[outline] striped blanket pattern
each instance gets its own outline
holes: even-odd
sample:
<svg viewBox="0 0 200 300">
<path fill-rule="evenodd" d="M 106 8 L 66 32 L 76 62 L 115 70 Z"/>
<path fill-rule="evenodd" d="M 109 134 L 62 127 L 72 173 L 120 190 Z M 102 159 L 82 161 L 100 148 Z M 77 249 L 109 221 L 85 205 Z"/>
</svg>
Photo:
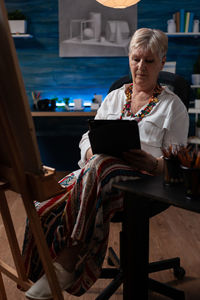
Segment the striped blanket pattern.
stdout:
<svg viewBox="0 0 200 300">
<path fill-rule="evenodd" d="M 107 248 L 109 233 L 109 229 L 110 221 L 115 212 L 123 210 L 123 193 L 113 189 L 111 185 L 119 181 L 135 179 L 140 175 L 119 159 L 104 155 L 94 155 L 80 172 L 77 179 L 73 173 L 68 175 L 60 181 L 61 185 L 66 186 L 66 192 L 63 194 L 41 203 L 35 202 L 36 209 L 40 217 L 45 236 L 52 258 L 55 259 L 64 246 L 70 247 L 80 242 L 82 246 L 75 272 L 75 279 L 71 286 L 67 290 L 68 293 L 78 296 L 82 295 L 93 285 L 100 275 Z M 27 220 L 22 251 L 28 276 L 34 283 L 43 273 L 43 268 L 37 250 L 32 233 L 29 227 L 29 222 Z"/>
</svg>

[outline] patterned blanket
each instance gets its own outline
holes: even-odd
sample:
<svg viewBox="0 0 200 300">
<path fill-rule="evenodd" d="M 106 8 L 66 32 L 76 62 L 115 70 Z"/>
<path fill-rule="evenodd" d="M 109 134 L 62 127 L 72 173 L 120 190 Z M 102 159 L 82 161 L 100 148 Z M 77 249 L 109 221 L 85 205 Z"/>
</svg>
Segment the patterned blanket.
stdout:
<svg viewBox="0 0 200 300">
<path fill-rule="evenodd" d="M 81 250 L 75 272 L 75 280 L 67 292 L 74 295 L 79 296 L 86 292 L 95 282 L 99 278 L 101 271 L 107 248 L 109 232 L 109 227 L 110 221 L 116 211 L 123 211 L 123 193 L 112 188 L 113 183 L 124 180 L 131 180 L 137 178 L 142 175 L 134 171 L 119 159 L 103 155 L 94 155 L 80 172 L 78 178 L 72 173 L 68 175 L 59 182 L 68 188 L 65 193 L 41 203 L 35 202 L 36 209 L 40 217 L 45 236 L 52 257 L 54 260 L 64 246 L 70 247 L 80 242 L 83 246 Z M 23 254 L 28 277 L 35 282 L 44 272 L 37 250 L 32 233 L 29 227 L 29 223 L 27 219 L 23 248 Z"/>
</svg>

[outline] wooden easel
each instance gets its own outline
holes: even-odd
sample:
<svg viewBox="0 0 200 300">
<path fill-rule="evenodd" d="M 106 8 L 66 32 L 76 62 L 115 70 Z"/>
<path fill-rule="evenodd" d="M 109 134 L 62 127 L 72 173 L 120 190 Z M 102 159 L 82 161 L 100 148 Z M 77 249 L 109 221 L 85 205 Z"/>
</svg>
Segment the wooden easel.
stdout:
<svg viewBox="0 0 200 300">
<path fill-rule="evenodd" d="M 56 300 L 63 300 L 63 298 L 52 263 L 51 257 L 49 252 L 41 226 L 40 220 L 34 206 L 33 200 L 42 201 L 66 191 L 56 182 L 54 169 L 42 166 L 29 105 L 26 95 L 22 77 L 20 71 L 14 44 L 9 29 L 4 1 L 0 0 L 0 98 L 0 209 L 8 240 L 15 265 L 15 270 L 6 264 L 0 259 L 0 299 L 3 300 L 7 299 L 4 285 L 2 277 L 2 273 L 6 274 L 10 279 L 15 281 L 23 290 L 27 290 L 32 284 L 27 277 L 24 266 L 13 223 L 7 202 L 5 191 L 9 189 L 21 194 L 22 200 L 28 217 L 30 222 L 30 226 L 33 233 L 40 257 L 52 291 L 53 298 Z"/>
</svg>

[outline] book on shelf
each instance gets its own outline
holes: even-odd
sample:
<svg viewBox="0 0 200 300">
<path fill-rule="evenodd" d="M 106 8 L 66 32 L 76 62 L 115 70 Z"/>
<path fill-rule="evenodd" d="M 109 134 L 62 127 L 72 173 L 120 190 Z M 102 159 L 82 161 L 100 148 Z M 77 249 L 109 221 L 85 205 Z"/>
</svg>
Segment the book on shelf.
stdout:
<svg viewBox="0 0 200 300">
<path fill-rule="evenodd" d="M 176 32 L 180 32 L 180 11 L 178 11 L 174 14 L 174 18 L 176 25 Z"/>
<path fill-rule="evenodd" d="M 180 9 L 180 10 L 176 12 L 173 14 L 173 18 L 176 24 L 176 32 L 186 33 L 193 32 L 194 13 L 194 12 L 187 11 L 186 13 L 185 9 Z"/>
<path fill-rule="evenodd" d="M 184 32 L 187 33 L 189 28 L 189 22 L 190 16 L 190 12 L 186 12 L 185 15 L 185 28 Z"/>
<path fill-rule="evenodd" d="M 190 12 L 189 25 L 188 32 L 193 32 L 193 26 L 194 16 L 194 12 Z"/>
<path fill-rule="evenodd" d="M 185 30 L 185 10 L 184 9 L 180 9 L 180 32 L 184 32 Z"/>
</svg>

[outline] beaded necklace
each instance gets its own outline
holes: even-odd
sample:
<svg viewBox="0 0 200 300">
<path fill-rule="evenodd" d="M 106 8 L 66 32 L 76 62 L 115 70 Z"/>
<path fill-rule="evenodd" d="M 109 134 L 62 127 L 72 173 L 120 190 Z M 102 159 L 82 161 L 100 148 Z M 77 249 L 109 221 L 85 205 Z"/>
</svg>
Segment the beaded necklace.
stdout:
<svg viewBox="0 0 200 300">
<path fill-rule="evenodd" d="M 145 116 L 146 115 L 150 113 L 153 108 L 158 102 L 159 101 L 157 97 L 159 96 L 163 88 L 162 88 L 158 83 L 154 89 L 152 97 L 149 100 L 149 102 L 145 108 L 141 110 L 142 111 L 138 114 L 133 114 L 131 111 L 131 100 L 133 84 L 132 84 L 126 89 L 125 93 L 127 98 L 126 97 L 126 102 L 124 105 L 120 118 L 121 119 L 126 115 L 132 117 L 134 117 L 137 122 L 140 122 Z"/>
</svg>

